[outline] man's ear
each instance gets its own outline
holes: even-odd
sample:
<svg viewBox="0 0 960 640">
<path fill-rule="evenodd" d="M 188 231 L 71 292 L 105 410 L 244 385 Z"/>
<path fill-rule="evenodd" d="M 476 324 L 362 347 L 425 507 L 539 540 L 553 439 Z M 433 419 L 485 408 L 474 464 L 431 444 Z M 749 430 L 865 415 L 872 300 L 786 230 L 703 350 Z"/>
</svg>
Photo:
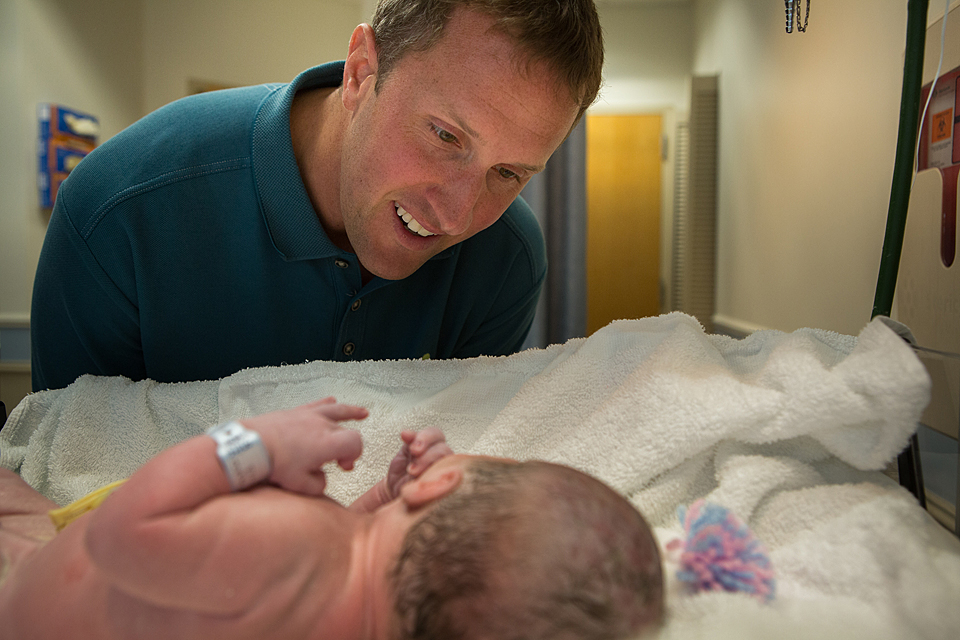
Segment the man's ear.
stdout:
<svg viewBox="0 0 960 640">
<path fill-rule="evenodd" d="M 423 507 L 452 493 L 461 483 L 463 479 L 463 470 L 458 467 L 449 467 L 440 472 L 430 473 L 407 483 L 401 487 L 400 497 L 410 510 L 415 510 Z"/>
<path fill-rule="evenodd" d="M 369 24 L 360 24 L 354 30 L 350 39 L 347 58 L 345 62 L 342 86 L 342 98 L 345 109 L 353 111 L 360 99 L 361 88 L 365 80 L 375 81 L 377 70 L 377 55 L 375 38 L 372 28 Z"/>
</svg>

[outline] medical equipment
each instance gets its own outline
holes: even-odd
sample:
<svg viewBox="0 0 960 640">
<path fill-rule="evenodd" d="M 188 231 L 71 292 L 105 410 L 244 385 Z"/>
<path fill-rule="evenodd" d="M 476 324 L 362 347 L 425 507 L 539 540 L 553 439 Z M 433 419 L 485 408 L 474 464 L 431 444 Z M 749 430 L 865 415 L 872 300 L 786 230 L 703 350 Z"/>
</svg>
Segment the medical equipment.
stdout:
<svg viewBox="0 0 960 640">
<path fill-rule="evenodd" d="M 810 8 L 810 0 L 806 0 L 806 11 L 805 9 L 803 24 L 801 25 L 799 21 L 799 14 L 804 0 L 785 0 L 786 23 L 785 28 L 787 34 L 792 33 L 795 25 L 798 32 L 805 32 L 807 28 Z"/>
</svg>

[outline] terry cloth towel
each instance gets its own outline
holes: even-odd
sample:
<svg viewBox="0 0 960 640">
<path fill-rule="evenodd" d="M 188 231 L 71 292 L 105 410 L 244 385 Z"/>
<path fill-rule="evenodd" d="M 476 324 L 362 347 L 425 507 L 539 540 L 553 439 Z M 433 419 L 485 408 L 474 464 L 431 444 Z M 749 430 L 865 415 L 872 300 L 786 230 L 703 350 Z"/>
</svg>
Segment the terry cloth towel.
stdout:
<svg viewBox="0 0 960 640">
<path fill-rule="evenodd" d="M 371 416 L 361 428 L 367 444 L 363 461 L 351 475 L 363 486 L 375 482 L 396 450 L 399 430 L 441 426 L 455 451 L 561 462 L 595 475 L 626 495 L 722 442 L 733 441 L 758 445 L 776 443 L 807 459 L 834 456 L 859 469 L 882 469 L 905 445 L 928 398 L 928 376 L 910 348 L 879 322 L 872 322 L 858 338 L 806 328 L 789 334 L 772 331 L 757 332 L 744 340 L 705 334 L 696 319 L 677 313 L 656 318 L 612 323 L 589 338 L 502 358 L 479 358 L 461 361 L 417 361 L 326 363 L 244 371 L 223 380 L 219 388 L 220 420 L 240 419 L 280 407 L 292 407 L 325 395 L 370 408 Z M 354 498 L 357 488 L 339 495 L 341 499 Z M 677 505 L 672 498 L 657 512 Z"/>
<path fill-rule="evenodd" d="M 673 577 L 668 579 L 668 617 L 661 638 L 766 637 L 945 638 L 960 628 L 960 545 L 880 470 L 905 446 L 929 397 L 929 379 L 908 345 L 880 321 L 870 322 L 857 338 L 814 329 L 757 332 L 742 340 L 705 334 L 695 319 L 677 312 L 660 317 L 613 323 L 587 338 L 504 357 L 451 361 L 325 362 L 247 370 L 219 381 L 169 385 L 85 376 L 66 389 L 33 394 L 17 407 L 0 435 L 0 464 L 14 469 L 43 493 L 62 505 L 127 474 L 160 449 L 216 423 L 300 404 L 329 395 L 370 408 L 370 418 L 351 425 L 362 432 L 366 448 L 354 471 L 343 472 L 331 464 L 328 485 L 332 497 L 348 503 L 381 477 L 399 444 L 399 430 L 441 426 L 455 451 L 562 462 L 594 475 L 628 497 L 647 516 L 663 545 L 681 533 L 676 508 L 702 498 L 733 510 L 767 547 L 777 575 L 777 599 L 766 606 L 743 594 L 713 593 L 687 597 Z"/>
</svg>

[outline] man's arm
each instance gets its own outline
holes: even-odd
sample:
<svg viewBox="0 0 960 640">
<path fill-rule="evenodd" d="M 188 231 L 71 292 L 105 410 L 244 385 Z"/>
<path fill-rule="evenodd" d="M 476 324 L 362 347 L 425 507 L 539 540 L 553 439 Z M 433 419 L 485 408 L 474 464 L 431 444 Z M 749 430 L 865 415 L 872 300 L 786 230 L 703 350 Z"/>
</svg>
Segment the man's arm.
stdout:
<svg viewBox="0 0 960 640">
<path fill-rule="evenodd" d="M 419 432 L 403 431 L 400 435 L 403 445 L 390 464 L 386 476 L 348 507 L 351 511 L 362 513 L 371 513 L 397 497 L 402 486 L 408 482 L 420 476 L 425 470 L 442 457 L 454 453 L 446 443 L 444 434 L 437 428 L 429 428 Z"/>
<path fill-rule="evenodd" d="M 483 355 L 508 355 L 521 349 L 535 317 L 540 296 L 546 278 L 547 262 L 545 243 L 536 217 L 521 197 L 516 199 L 497 223 L 462 244 L 459 258 L 464 280 L 458 283 L 454 293 L 456 304 L 469 311 L 451 352 L 440 357 L 467 358 Z M 477 297 L 476 290 L 484 293 Z"/>
<path fill-rule="evenodd" d="M 75 228 L 67 210 L 68 182 L 61 187 L 46 234 L 34 282 L 31 316 L 32 381 L 34 391 L 66 387 L 82 374 L 123 375 L 136 380 L 146 377 L 140 338 L 139 312 L 134 301 L 120 287 Z M 118 261 L 115 267 L 128 271 L 127 278 L 133 282 L 133 265 L 120 265 Z M 124 252 L 117 246 L 118 256 Z"/>
<path fill-rule="evenodd" d="M 229 599 L 217 598 L 216 590 L 205 584 L 219 584 L 223 577 L 208 569 L 214 558 L 233 551 L 226 542 L 231 524 L 229 518 L 238 512 L 223 509 L 224 497 L 231 493 L 230 484 L 218 458 L 214 439 L 200 435 L 161 453 L 138 470 L 124 485 L 111 494 L 90 518 L 85 541 L 92 561 L 123 591 L 161 606 L 185 607 L 211 614 L 231 614 L 243 609 L 256 587 L 236 580 L 237 591 L 250 590 L 250 594 L 237 592 Z M 245 427 L 258 433 L 273 463 L 269 481 L 291 491 L 320 496 L 325 488 L 324 463 L 336 461 L 343 469 L 350 469 L 363 450 L 359 433 L 339 426 L 338 421 L 366 418 L 366 409 L 335 403 L 331 398 L 295 409 L 268 414 L 242 421 Z M 212 595 L 201 602 L 185 594 L 187 585 L 193 591 Z M 263 556 L 252 560 L 264 565 L 276 559 Z"/>
</svg>

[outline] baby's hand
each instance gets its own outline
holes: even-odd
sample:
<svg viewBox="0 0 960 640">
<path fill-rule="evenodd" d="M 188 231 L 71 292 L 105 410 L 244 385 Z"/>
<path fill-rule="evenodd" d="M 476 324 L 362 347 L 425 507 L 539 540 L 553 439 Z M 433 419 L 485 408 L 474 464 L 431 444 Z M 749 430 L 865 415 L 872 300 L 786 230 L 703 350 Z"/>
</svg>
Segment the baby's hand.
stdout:
<svg viewBox="0 0 960 640">
<path fill-rule="evenodd" d="M 322 495 L 325 489 L 326 479 L 322 465 L 335 461 L 342 469 L 351 470 L 362 452 L 362 441 L 359 432 L 341 427 L 339 421 L 364 419 L 369 413 L 364 408 L 336 403 L 332 397 L 325 399 L 290 410 L 274 412 L 241 421 L 245 426 L 258 432 L 270 455 L 272 466 L 270 481 L 288 490 L 310 495 Z"/>
<path fill-rule="evenodd" d="M 390 501 L 397 497 L 402 486 L 408 482 L 420 476 L 424 471 L 441 458 L 453 454 L 452 450 L 446 443 L 444 434 L 438 429 L 430 427 L 419 432 L 409 431 L 402 431 L 400 436 L 404 444 L 390 464 L 385 482 Z"/>
</svg>

